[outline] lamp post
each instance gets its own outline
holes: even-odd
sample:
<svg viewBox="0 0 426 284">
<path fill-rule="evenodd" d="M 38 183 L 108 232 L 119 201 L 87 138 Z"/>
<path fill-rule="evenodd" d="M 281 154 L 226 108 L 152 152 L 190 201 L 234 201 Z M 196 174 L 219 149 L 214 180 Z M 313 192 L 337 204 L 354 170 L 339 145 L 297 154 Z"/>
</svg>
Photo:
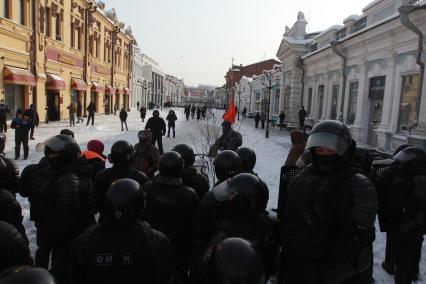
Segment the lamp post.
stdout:
<svg viewBox="0 0 426 284">
<path fill-rule="evenodd" d="M 147 91 L 149 88 L 149 84 L 151 83 L 149 83 L 145 80 L 143 81 L 144 97 L 144 102 L 145 100 L 144 106 L 147 107 L 148 95 Z"/>
<path fill-rule="evenodd" d="M 241 112 L 240 105 L 241 100 L 240 96 L 242 92 L 245 92 L 245 87 L 242 87 L 241 84 L 239 84 L 237 89 L 238 95 L 238 106 L 237 119 L 239 122 L 240 118 L 240 110 Z"/>
<path fill-rule="evenodd" d="M 266 130 L 265 134 L 265 138 L 269 138 L 269 124 L 270 108 L 270 104 L 271 90 L 276 87 L 279 86 L 280 82 L 280 78 L 276 78 L 276 81 L 274 85 L 273 82 L 273 75 L 271 71 L 265 71 L 262 77 L 261 78 L 261 83 L 267 88 L 269 92 L 268 91 L 267 113 L 267 117 L 266 115 L 267 121 Z"/>
</svg>

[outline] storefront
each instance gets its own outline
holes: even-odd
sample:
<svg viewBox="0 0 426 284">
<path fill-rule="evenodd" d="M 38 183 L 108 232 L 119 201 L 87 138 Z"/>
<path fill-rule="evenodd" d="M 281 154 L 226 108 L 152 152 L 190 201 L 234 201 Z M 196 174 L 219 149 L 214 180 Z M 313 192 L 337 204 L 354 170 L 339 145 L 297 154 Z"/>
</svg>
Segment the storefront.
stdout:
<svg viewBox="0 0 426 284">
<path fill-rule="evenodd" d="M 114 88 L 109 85 L 106 85 L 105 88 L 105 95 L 104 102 L 108 102 L 107 103 L 105 106 L 105 113 L 108 114 L 112 114 L 113 112 L 113 98 L 115 90 Z M 108 107 L 108 111 L 107 109 Z"/>
<path fill-rule="evenodd" d="M 129 97 L 130 93 L 130 92 L 129 88 L 123 88 L 123 106 L 128 110 L 126 111 L 130 111 Z"/>
<path fill-rule="evenodd" d="M 46 121 L 57 121 L 61 119 L 60 110 L 61 112 L 60 106 L 63 102 L 63 98 L 60 95 L 60 91 L 66 89 L 66 85 L 64 80 L 60 76 L 53 74 L 47 74 L 46 89 L 46 103 L 47 117 Z"/>
<path fill-rule="evenodd" d="M 3 75 L 5 87 L 5 95 L 4 100 L 10 111 L 7 115 L 7 119 L 9 120 L 15 116 L 17 109 L 25 109 L 29 107 L 29 88 L 36 86 L 35 76 L 29 71 L 25 69 L 10 67 L 4 67 L 4 73 Z"/>
<path fill-rule="evenodd" d="M 117 87 L 115 91 L 115 103 L 118 107 L 118 109 L 120 109 L 125 106 L 123 105 L 121 105 L 120 97 L 122 93 L 122 89 L 118 87 Z"/>
</svg>

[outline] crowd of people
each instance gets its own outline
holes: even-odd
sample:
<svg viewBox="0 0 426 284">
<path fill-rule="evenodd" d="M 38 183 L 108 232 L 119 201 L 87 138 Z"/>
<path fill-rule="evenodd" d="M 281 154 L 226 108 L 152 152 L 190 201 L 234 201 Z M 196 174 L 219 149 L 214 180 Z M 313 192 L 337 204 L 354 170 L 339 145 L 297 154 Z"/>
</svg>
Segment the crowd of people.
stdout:
<svg viewBox="0 0 426 284">
<path fill-rule="evenodd" d="M 201 106 L 197 106 L 194 104 L 190 105 L 190 104 L 184 106 L 184 112 L 186 117 L 186 121 L 190 121 L 189 120 L 190 115 L 193 120 L 196 114 L 196 117 L 197 121 L 204 120 L 206 119 L 207 107 L 206 105 Z"/>
<path fill-rule="evenodd" d="M 0 283 L 37 283 L 28 281 L 29 274 L 40 283 L 135 283 L 139 278 L 142 283 L 263 284 L 272 279 L 278 284 L 309 283 L 364 284 L 373 282 L 373 242 L 375 238 L 375 221 L 378 213 L 382 231 L 387 232 L 387 249 L 383 267 L 389 274 L 394 274 L 396 284 L 408 284 L 418 279 L 421 247 L 426 226 L 426 153 L 419 148 L 409 145 L 398 148 L 382 173 L 376 170 L 369 151 L 357 147 L 347 127 L 339 121 L 324 121 L 317 124 L 307 138 L 298 129 L 291 133 L 293 146 L 287 158 L 285 167 L 300 167 L 300 172 L 279 196 L 277 215 L 266 209 L 269 199 L 269 187 L 254 170 L 257 158 L 254 150 L 244 146 L 243 139 L 227 120 L 222 123 L 223 135 L 217 140 L 209 154 L 214 157 L 214 173 L 217 180 L 214 185 L 194 168 L 195 154 L 190 145 L 179 144 L 163 154 L 161 138 L 166 132 L 166 122 L 155 111 L 143 130 L 138 133 L 138 142 L 135 146 L 124 140 L 116 141 L 107 156 L 102 141 L 90 140 L 85 151 L 81 150 L 72 131 L 67 128 L 44 142 L 44 157 L 36 164 L 28 165 L 21 173 L 13 162 L 2 155 L 0 166 L 0 255 Z M 17 193 L 30 201 L 30 217 L 37 229 L 37 249 L 35 260 L 31 259 L 20 206 L 15 197 Z M 171 110 L 168 115 L 169 133 L 176 118 Z M 6 137 L 3 133 L 0 137 L 0 153 L 4 151 Z M 106 169 L 106 159 L 113 165 Z"/>
</svg>

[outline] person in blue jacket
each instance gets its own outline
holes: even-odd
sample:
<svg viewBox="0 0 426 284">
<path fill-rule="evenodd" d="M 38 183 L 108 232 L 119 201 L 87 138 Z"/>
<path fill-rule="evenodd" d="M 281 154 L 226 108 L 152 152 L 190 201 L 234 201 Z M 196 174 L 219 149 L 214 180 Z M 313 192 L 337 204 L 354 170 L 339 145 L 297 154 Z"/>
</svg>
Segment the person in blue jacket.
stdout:
<svg viewBox="0 0 426 284">
<path fill-rule="evenodd" d="M 29 131 L 31 127 L 31 121 L 28 116 L 24 115 L 22 109 L 17 109 L 16 113 L 16 117 L 12 120 L 11 124 L 11 128 L 16 130 L 15 131 L 15 160 L 18 160 L 20 157 L 20 152 L 21 144 L 22 144 L 24 152 L 24 160 L 28 159 L 29 148 L 28 144 L 29 136 Z"/>
</svg>

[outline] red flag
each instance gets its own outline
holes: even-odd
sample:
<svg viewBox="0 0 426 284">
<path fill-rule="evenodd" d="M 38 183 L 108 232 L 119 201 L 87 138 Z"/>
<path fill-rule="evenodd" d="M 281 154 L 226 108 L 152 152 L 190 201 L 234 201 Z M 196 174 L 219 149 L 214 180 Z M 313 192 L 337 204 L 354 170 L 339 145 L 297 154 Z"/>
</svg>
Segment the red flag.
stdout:
<svg viewBox="0 0 426 284">
<path fill-rule="evenodd" d="M 224 121 L 227 121 L 233 124 L 235 123 L 236 113 L 237 115 L 234 103 L 234 100 L 232 99 L 229 106 L 227 110 L 223 116 Z"/>
</svg>

